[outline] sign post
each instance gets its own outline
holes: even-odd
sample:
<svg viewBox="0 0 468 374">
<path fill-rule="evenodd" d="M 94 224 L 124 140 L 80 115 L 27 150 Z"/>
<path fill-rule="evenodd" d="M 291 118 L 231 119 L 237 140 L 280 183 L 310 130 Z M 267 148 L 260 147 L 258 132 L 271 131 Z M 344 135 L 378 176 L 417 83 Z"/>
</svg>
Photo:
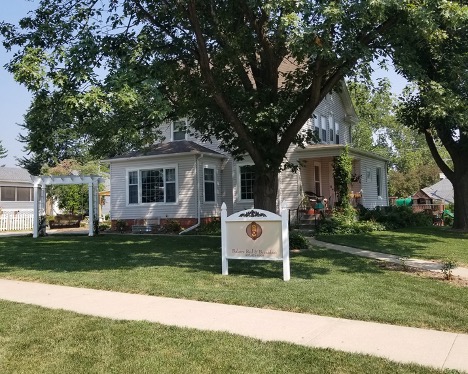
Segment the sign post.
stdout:
<svg viewBox="0 0 468 374">
<path fill-rule="evenodd" d="M 290 280 L 289 237 L 287 209 L 281 212 L 281 216 L 264 210 L 257 209 L 247 210 L 235 213 L 228 218 L 226 204 L 223 202 L 221 210 L 222 255 L 222 275 L 228 275 L 228 260 L 235 259 L 283 261 L 283 277 L 284 281 Z"/>
</svg>

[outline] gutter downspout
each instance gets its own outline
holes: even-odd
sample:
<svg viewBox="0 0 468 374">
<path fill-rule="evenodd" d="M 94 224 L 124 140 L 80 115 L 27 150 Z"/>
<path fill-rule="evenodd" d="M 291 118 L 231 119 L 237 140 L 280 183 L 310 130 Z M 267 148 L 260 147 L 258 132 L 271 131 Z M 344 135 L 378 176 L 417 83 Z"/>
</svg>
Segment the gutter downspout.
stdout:
<svg viewBox="0 0 468 374">
<path fill-rule="evenodd" d="M 196 158 L 196 169 L 197 189 L 197 223 L 194 225 L 180 232 L 179 235 L 181 235 L 190 231 L 200 226 L 201 220 L 201 206 L 200 191 L 200 187 L 199 166 L 199 160 L 203 158 L 203 153 Z"/>
</svg>

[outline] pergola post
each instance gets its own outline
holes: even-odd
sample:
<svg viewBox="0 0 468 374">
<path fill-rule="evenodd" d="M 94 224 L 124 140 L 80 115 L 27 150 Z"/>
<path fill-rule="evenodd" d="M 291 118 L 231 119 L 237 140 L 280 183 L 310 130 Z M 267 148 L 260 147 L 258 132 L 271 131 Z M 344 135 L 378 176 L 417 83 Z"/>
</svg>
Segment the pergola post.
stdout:
<svg viewBox="0 0 468 374">
<path fill-rule="evenodd" d="M 94 191 L 93 186 L 93 182 L 89 182 L 91 183 L 88 183 L 89 203 L 89 210 L 88 215 L 89 225 L 88 223 L 89 229 L 89 236 L 94 236 L 94 218 L 93 199 L 94 201 L 93 194 Z"/>
<path fill-rule="evenodd" d="M 38 185 L 35 183 L 33 187 L 34 202 L 33 209 L 33 215 L 34 213 L 33 220 L 33 238 L 37 238 L 39 235 L 39 208 L 38 189 Z"/>
</svg>

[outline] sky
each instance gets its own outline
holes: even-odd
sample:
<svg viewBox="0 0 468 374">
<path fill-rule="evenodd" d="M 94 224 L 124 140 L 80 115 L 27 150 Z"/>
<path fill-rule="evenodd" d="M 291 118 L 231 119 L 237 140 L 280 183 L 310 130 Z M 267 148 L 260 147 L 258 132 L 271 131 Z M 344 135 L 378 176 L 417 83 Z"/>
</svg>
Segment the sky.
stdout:
<svg viewBox="0 0 468 374">
<path fill-rule="evenodd" d="M 13 58 L 13 53 L 7 52 L 1 43 L 0 44 L 0 135 L 0 139 L 4 148 L 7 150 L 8 154 L 6 158 L 0 160 L 0 165 L 11 167 L 17 166 L 16 158 L 21 158 L 27 156 L 23 149 L 23 144 L 18 141 L 18 137 L 23 129 L 19 126 L 23 121 L 23 117 L 29 107 L 31 100 L 31 95 L 26 88 L 15 82 L 12 75 L 5 70 L 4 65 Z M 38 1 L 24 0 L 0 0 L 0 20 L 15 24 L 30 11 L 33 10 Z M 398 95 L 402 90 L 406 84 L 406 81 L 392 70 L 388 71 L 384 71 L 377 69 L 373 77 L 376 78 L 388 77 L 392 85 L 392 91 Z M 4 5 L 8 2 L 8 6 Z"/>
</svg>

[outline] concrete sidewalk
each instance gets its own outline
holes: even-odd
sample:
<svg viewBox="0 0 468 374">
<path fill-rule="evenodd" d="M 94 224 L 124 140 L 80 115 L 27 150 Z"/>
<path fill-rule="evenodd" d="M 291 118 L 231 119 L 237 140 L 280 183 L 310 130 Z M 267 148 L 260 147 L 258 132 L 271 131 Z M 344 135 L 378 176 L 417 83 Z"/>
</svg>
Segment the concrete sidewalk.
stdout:
<svg viewBox="0 0 468 374">
<path fill-rule="evenodd" d="M 126 320 L 144 320 L 169 325 L 216 331 L 223 331 L 268 341 L 283 341 L 310 347 L 330 348 L 350 352 L 374 355 L 405 363 L 411 362 L 443 369 L 456 369 L 468 372 L 468 334 L 461 334 L 359 321 L 288 312 L 186 300 L 69 287 L 0 279 L 0 299 L 57 309 L 61 309 L 89 315 Z"/>
<path fill-rule="evenodd" d="M 392 263 L 401 264 L 401 256 L 377 252 L 356 248 L 340 245 L 319 241 L 314 238 L 309 238 L 309 242 L 313 245 L 321 247 L 364 257 Z M 406 266 L 408 266 L 424 270 L 436 272 L 441 272 L 442 264 L 436 261 L 425 260 L 412 258 L 405 259 Z M 468 279 L 468 268 L 461 267 L 457 267 L 451 271 L 453 275 L 464 279 Z"/>
</svg>

